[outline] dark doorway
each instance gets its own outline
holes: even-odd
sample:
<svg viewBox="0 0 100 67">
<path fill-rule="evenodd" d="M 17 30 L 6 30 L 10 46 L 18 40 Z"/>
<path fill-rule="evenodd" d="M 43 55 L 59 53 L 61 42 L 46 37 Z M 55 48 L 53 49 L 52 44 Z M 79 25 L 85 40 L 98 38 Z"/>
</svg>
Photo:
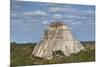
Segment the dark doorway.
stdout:
<svg viewBox="0 0 100 67">
<path fill-rule="evenodd" d="M 64 56 L 64 53 L 60 50 L 55 50 L 57 51 L 53 51 L 53 56 Z"/>
</svg>

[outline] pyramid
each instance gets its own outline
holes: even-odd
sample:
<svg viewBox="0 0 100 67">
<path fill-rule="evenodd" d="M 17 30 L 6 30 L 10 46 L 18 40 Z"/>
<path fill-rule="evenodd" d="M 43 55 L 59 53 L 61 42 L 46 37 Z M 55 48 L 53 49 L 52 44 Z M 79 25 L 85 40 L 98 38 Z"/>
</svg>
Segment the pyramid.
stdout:
<svg viewBox="0 0 100 67">
<path fill-rule="evenodd" d="M 36 45 L 32 53 L 32 55 L 39 57 L 41 57 L 45 59 L 49 59 L 48 60 L 52 59 L 54 55 L 57 56 L 64 56 L 62 55 L 66 56 L 70 56 L 71 54 L 81 52 L 79 51 L 84 50 L 84 48 L 82 44 L 77 40 L 74 38 L 69 27 L 62 22 L 54 22 L 56 23 L 52 23 L 49 25 L 47 30 L 45 30 L 43 39 Z"/>
</svg>

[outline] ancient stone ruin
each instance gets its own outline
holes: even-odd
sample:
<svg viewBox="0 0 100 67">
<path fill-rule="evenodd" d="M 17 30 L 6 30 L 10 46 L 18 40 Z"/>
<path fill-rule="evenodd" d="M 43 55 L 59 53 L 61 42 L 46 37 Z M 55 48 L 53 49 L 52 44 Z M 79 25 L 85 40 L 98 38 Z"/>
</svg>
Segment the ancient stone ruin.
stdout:
<svg viewBox="0 0 100 67">
<path fill-rule="evenodd" d="M 54 23 L 51 23 L 48 28 L 48 30 L 45 30 L 44 34 L 44 38 L 36 45 L 32 53 L 32 55 L 39 57 L 41 57 L 45 59 L 49 59 L 48 60 L 52 59 L 54 55 L 57 56 L 64 56 L 62 55 L 67 56 L 69 56 L 74 53 L 78 53 L 79 51 L 84 49 L 83 45 L 77 40 L 74 38 L 68 26 L 66 25 L 62 22 L 58 22 Z"/>
</svg>

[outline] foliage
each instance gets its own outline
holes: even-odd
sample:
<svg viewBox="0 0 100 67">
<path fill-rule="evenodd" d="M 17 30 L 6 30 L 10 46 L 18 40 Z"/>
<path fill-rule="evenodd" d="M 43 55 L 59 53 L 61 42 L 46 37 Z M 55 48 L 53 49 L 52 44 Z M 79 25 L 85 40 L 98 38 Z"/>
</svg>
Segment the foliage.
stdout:
<svg viewBox="0 0 100 67">
<path fill-rule="evenodd" d="M 31 61 L 31 54 L 33 49 L 35 45 L 34 44 L 32 45 L 29 44 L 25 45 L 21 45 L 15 44 L 17 45 L 11 45 L 11 66 L 15 66 L 26 65 L 30 65 L 34 64 L 33 61 L 32 59 Z"/>
<path fill-rule="evenodd" d="M 67 57 L 63 55 L 63 53 L 62 52 L 58 50 L 59 51 L 56 51 L 57 54 L 61 54 L 63 56 L 54 56 L 52 60 L 48 60 L 38 57 L 34 57 L 36 56 L 31 55 L 36 43 L 32 44 L 33 43 L 22 44 L 18 44 L 14 42 L 15 43 L 10 43 L 14 45 L 11 45 L 11 66 L 22 66 L 31 65 L 46 64 L 55 64 L 64 63 L 68 63 L 83 62 L 88 62 L 95 61 L 95 46 L 93 45 L 88 45 L 89 43 L 86 45 L 85 46 L 86 49 L 82 51 L 80 51 L 80 52 L 76 54 L 72 54 L 72 55 Z"/>
</svg>

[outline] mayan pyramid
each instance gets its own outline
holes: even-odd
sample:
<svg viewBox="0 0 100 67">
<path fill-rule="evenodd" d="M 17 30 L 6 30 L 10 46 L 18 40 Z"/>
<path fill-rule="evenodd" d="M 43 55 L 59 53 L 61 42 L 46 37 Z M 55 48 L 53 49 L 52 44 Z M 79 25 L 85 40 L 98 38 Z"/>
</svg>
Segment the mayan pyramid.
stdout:
<svg viewBox="0 0 100 67">
<path fill-rule="evenodd" d="M 52 59 L 53 57 L 53 55 L 58 56 L 62 55 L 67 56 L 69 56 L 74 53 L 78 53 L 79 51 L 84 49 L 83 45 L 77 40 L 74 38 L 68 26 L 66 25 L 62 22 L 55 22 L 57 23 L 52 23 L 49 25 L 47 30 L 45 30 L 43 39 L 36 45 L 32 53 L 32 55 L 39 57 L 41 57 L 45 59 Z"/>
</svg>

